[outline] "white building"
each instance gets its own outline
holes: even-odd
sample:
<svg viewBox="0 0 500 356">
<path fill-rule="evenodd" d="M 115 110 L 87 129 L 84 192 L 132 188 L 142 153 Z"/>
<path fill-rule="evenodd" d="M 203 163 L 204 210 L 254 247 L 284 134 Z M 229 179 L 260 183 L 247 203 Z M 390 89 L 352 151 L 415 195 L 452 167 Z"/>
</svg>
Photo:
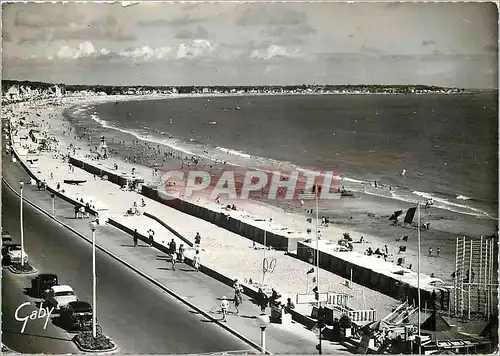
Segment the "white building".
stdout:
<svg viewBox="0 0 500 356">
<path fill-rule="evenodd" d="M 8 99 L 13 100 L 18 100 L 20 97 L 19 87 L 16 85 L 12 85 L 8 90 L 5 95 Z"/>
</svg>

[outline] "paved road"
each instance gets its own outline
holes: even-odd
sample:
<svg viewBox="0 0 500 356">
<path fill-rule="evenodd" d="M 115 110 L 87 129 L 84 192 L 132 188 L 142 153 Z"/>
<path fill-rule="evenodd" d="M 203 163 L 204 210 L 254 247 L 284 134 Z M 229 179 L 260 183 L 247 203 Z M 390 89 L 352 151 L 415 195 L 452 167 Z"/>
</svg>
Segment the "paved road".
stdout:
<svg viewBox="0 0 500 356">
<path fill-rule="evenodd" d="M 250 350 L 249 346 L 174 299 L 135 273 L 98 250 L 96 256 L 98 281 L 97 285 L 98 291 L 97 305 L 98 319 L 105 332 L 116 342 L 122 353 L 202 353 L 243 350 Z M 92 295 L 91 264 L 92 260 L 91 245 L 79 237 L 54 222 L 27 204 L 24 204 L 24 225 L 25 247 L 31 262 L 40 272 L 54 272 L 59 275 L 60 283 L 72 285 L 81 300 L 91 301 Z M 30 277 L 21 277 L 4 271 L 5 277 L 2 281 L 3 340 L 6 345 L 20 352 L 68 353 L 74 351 L 67 334 L 51 324 L 44 332 L 41 323 L 32 322 L 24 335 L 17 332 L 21 326 L 13 317 L 13 312 L 20 303 L 31 298 L 23 294 L 23 289 L 30 285 Z M 2 196 L 2 223 L 15 239 L 20 236 L 19 221 L 19 199 L 4 184 Z M 9 172 L 10 178 L 14 175 L 26 180 L 26 176 L 14 170 Z M 32 335 L 44 335 L 38 337 Z"/>
</svg>

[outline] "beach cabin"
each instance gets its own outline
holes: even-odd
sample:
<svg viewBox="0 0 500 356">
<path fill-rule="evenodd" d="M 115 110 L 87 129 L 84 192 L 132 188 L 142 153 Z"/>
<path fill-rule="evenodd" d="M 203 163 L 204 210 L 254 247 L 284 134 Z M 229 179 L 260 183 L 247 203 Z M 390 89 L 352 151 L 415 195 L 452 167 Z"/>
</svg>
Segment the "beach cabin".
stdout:
<svg viewBox="0 0 500 356">
<path fill-rule="evenodd" d="M 31 139 L 34 143 L 41 143 L 41 142 L 43 138 L 42 134 L 37 130 L 32 129 L 32 130 L 29 131 L 29 135 Z"/>
<path fill-rule="evenodd" d="M 20 94 L 19 87 L 16 85 L 12 85 L 8 90 L 6 93 L 6 95 L 7 99 L 12 100 L 17 100 L 20 98 Z"/>
</svg>

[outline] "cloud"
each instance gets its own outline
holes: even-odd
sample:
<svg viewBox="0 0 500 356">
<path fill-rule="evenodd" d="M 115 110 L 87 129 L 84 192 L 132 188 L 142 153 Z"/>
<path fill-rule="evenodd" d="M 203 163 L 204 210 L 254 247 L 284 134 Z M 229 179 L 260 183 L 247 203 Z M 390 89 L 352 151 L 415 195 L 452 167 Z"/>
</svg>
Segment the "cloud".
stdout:
<svg viewBox="0 0 500 356">
<path fill-rule="evenodd" d="M 316 32 L 316 29 L 306 23 L 302 23 L 297 26 L 274 26 L 264 29 L 263 28 L 263 33 L 269 36 L 277 38 L 285 37 L 290 38 L 307 35 L 311 34 Z"/>
<path fill-rule="evenodd" d="M 167 20 L 166 19 L 148 20 L 142 20 L 137 22 L 137 26 L 144 27 L 172 27 L 181 26 L 199 23 L 206 21 L 204 18 L 193 18 L 188 15 L 184 15 L 184 16 Z"/>
<path fill-rule="evenodd" d="M 189 43 L 182 43 L 178 46 L 176 54 L 176 59 L 191 58 L 198 57 L 204 54 L 212 52 L 214 50 L 214 46 L 208 40 L 204 39 L 196 39 Z"/>
<path fill-rule="evenodd" d="M 90 41 L 86 41 L 79 44 L 76 48 L 72 48 L 68 46 L 62 46 L 56 54 L 56 57 L 60 59 L 75 59 L 89 57 L 99 55 L 106 55 L 110 53 L 110 51 L 104 48 L 97 51 L 94 46 Z"/>
<path fill-rule="evenodd" d="M 93 20 L 88 25 L 82 24 L 70 23 L 68 27 L 60 31 L 56 31 L 52 33 L 52 39 L 55 40 L 89 39 L 100 40 L 127 41 L 132 41 L 136 39 L 136 36 L 132 33 L 126 33 L 122 27 L 118 23 L 115 17 L 109 15 L 106 17 L 101 19 Z"/>
<path fill-rule="evenodd" d="M 28 43 L 33 43 L 45 41 L 49 41 L 51 37 L 49 34 L 42 32 L 37 32 L 39 33 L 34 33 L 33 35 L 26 37 L 19 38 L 18 42 L 19 44 Z"/>
<path fill-rule="evenodd" d="M 159 60 L 164 59 L 172 52 L 172 48 L 167 46 L 163 47 L 156 48 L 152 48 L 148 46 L 143 46 L 138 48 L 129 48 L 124 51 L 119 53 L 120 56 L 125 57 L 136 59 L 143 59 L 148 60 L 152 59 Z"/>
<path fill-rule="evenodd" d="M 245 11 L 241 17 L 236 22 L 237 25 L 242 26 L 246 26 L 279 25 L 284 26 L 297 25 L 307 21 L 307 15 L 298 11 L 280 6 L 280 4 L 268 4 L 266 7 L 262 6 L 258 7 L 253 5 Z"/>
<path fill-rule="evenodd" d="M 59 28 L 67 26 L 71 23 L 79 23 L 83 20 L 83 16 L 79 12 L 67 11 L 68 12 L 60 11 L 56 11 L 46 12 L 42 15 L 38 12 L 20 11 L 16 13 L 14 21 L 14 25 L 18 27 L 37 28 L 41 28 L 54 27 Z"/>
<path fill-rule="evenodd" d="M 428 46 L 436 44 L 436 41 L 434 40 L 423 40 L 421 44 L 423 45 L 421 46 Z"/>
<path fill-rule="evenodd" d="M 494 44 L 496 45 L 489 45 L 485 46 L 483 50 L 485 51 L 483 52 L 492 53 L 498 53 L 498 44 Z"/>
<path fill-rule="evenodd" d="M 187 29 L 182 29 L 178 31 L 175 37 L 175 38 L 180 39 L 204 39 L 208 38 L 208 33 L 206 29 L 200 26 L 199 25 L 195 31 L 194 31 Z"/>
<path fill-rule="evenodd" d="M 118 52 L 112 52 L 105 48 L 96 49 L 90 41 L 81 42 L 77 47 L 62 46 L 56 53 L 55 56 L 48 57 L 48 59 L 73 60 L 91 59 L 94 60 L 113 59 L 120 58 L 125 60 L 142 61 L 153 61 L 197 58 L 213 51 L 215 48 L 207 39 L 196 39 L 189 42 L 180 44 L 175 48 L 167 46 L 153 48 L 153 47 L 146 45 L 138 47 L 130 47 Z"/>
<path fill-rule="evenodd" d="M 298 50 L 293 51 L 289 51 L 286 47 L 280 46 L 274 44 L 262 49 L 256 49 L 250 52 L 249 58 L 256 59 L 268 60 L 274 58 L 285 57 L 296 58 L 301 56 Z"/>
</svg>

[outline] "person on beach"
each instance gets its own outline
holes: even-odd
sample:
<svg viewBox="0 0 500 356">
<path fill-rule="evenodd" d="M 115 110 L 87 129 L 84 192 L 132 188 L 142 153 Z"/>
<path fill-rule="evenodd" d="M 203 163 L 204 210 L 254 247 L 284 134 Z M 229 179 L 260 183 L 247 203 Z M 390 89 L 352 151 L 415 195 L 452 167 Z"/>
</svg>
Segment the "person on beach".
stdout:
<svg viewBox="0 0 500 356">
<path fill-rule="evenodd" d="M 440 247 L 438 247 L 437 250 L 437 257 L 440 257 Z"/>
<path fill-rule="evenodd" d="M 144 198 L 141 198 L 141 206 L 144 207 L 146 206 L 146 202 L 145 204 Z"/>
<path fill-rule="evenodd" d="M 169 251 L 172 256 L 174 256 L 175 255 L 177 250 L 176 245 L 176 243 L 174 239 L 172 237 L 172 239 L 169 244 Z"/>
<path fill-rule="evenodd" d="M 134 229 L 133 237 L 134 247 L 137 247 L 138 241 L 138 234 L 137 229 Z"/>
<path fill-rule="evenodd" d="M 153 239 L 155 232 L 151 229 L 148 230 L 149 244 L 151 248 L 153 246 L 154 238 Z"/>
<path fill-rule="evenodd" d="M 195 243 L 196 247 L 200 247 L 199 246 L 201 242 L 201 237 L 199 233 L 200 232 L 197 232 L 195 238 Z"/>
<path fill-rule="evenodd" d="M 60 183 L 57 183 L 57 187 L 56 187 L 59 192 L 60 189 Z"/>
<path fill-rule="evenodd" d="M 199 250 L 196 250 L 195 256 L 193 258 L 193 267 L 195 268 L 196 272 L 199 272 L 200 260 Z"/>
<path fill-rule="evenodd" d="M 258 303 L 261 309 L 261 312 L 264 313 L 266 312 L 267 304 L 268 306 L 268 298 L 261 288 L 259 288 L 257 298 Z"/>
<path fill-rule="evenodd" d="M 179 248 L 179 252 L 178 255 L 179 261 L 180 263 L 184 263 L 185 253 L 185 249 L 183 244 L 180 244 Z"/>
<path fill-rule="evenodd" d="M 285 306 L 284 305 L 284 309 L 285 313 L 290 313 L 291 310 L 295 309 L 295 305 L 291 300 L 291 298 L 287 298 L 287 302 Z"/>
<path fill-rule="evenodd" d="M 236 311 L 234 312 L 237 314 L 239 314 L 239 307 L 242 303 L 242 293 L 240 289 L 236 289 L 238 290 L 235 290 L 234 300 L 235 308 Z"/>
<path fill-rule="evenodd" d="M 433 256 L 432 255 L 432 247 L 429 247 L 429 257 Z"/>
<path fill-rule="evenodd" d="M 220 304 L 222 315 L 222 319 L 220 320 L 225 322 L 227 321 L 226 318 L 229 306 L 229 302 L 227 300 L 225 296 L 223 296 Z"/>
</svg>

